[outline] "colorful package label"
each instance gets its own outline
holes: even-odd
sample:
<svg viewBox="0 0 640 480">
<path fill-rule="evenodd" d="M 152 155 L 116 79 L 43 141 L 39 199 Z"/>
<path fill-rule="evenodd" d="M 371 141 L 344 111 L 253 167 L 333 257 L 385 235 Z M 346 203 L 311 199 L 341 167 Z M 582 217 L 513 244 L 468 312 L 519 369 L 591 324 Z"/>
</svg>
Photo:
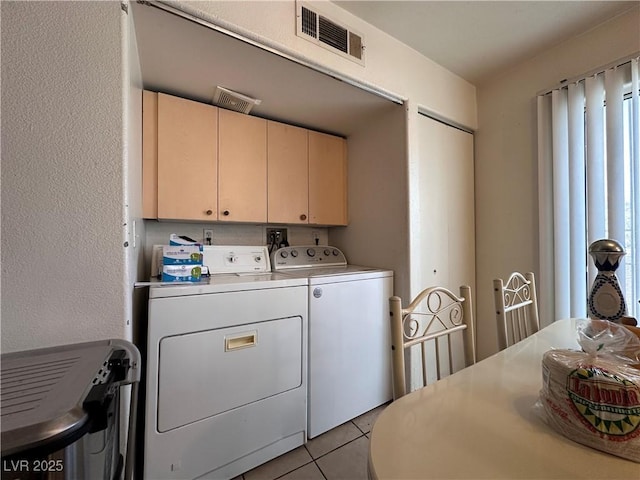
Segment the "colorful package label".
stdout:
<svg viewBox="0 0 640 480">
<path fill-rule="evenodd" d="M 163 246 L 163 265 L 202 265 L 203 261 L 203 251 L 202 246 Z"/>
<path fill-rule="evenodd" d="M 199 282 L 201 279 L 201 266 L 186 265 L 167 265 L 163 266 L 162 277 L 162 282 Z"/>
</svg>

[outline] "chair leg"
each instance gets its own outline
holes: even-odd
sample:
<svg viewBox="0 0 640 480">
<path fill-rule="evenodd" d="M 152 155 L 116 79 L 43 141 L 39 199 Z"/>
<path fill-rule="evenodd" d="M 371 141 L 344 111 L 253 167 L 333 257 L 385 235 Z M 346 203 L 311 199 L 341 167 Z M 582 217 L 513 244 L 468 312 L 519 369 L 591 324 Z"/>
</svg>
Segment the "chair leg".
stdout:
<svg viewBox="0 0 640 480">
<path fill-rule="evenodd" d="M 403 341 L 402 310 L 401 301 L 400 297 L 394 296 L 389 299 L 390 307 L 390 318 L 392 347 L 393 381 L 393 392 L 394 400 L 398 399 L 406 394 L 406 388 Z"/>
</svg>

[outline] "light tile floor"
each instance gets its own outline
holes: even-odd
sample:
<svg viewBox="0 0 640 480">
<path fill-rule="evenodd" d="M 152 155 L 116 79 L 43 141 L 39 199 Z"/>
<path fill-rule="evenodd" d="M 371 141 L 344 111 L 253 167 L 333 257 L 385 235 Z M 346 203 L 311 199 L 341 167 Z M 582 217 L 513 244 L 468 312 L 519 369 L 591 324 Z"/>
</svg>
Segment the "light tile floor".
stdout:
<svg viewBox="0 0 640 480">
<path fill-rule="evenodd" d="M 297 448 L 238 477 L 233 480 L 341 480 L 367 480 L 367 464 L 369 441 L 369 434 L 377 416 L 387 405 L 383 405 L 308 441 L 305 445 Z"/>
</svg>

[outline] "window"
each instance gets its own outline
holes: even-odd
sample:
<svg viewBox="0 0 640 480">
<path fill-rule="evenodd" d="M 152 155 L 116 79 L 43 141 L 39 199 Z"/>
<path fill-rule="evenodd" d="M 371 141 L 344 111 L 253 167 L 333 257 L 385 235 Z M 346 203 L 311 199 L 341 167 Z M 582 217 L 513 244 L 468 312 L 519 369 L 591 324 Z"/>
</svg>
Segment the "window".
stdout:
<svg viewBox="0 0 640 480">
<path fill-rule="evenodd" d="M 616 273 L 626 301 L 629 315 L 640 318 L 640 167 L 640 91 L 638 57 L 619 62 L 594 74 L 569 82 L 538 97 L 539 208 L 540 214 L 540 310 L 547 309 L 540 315 L 551 319 L 587 316 L 587 298 L 597 271 L 586 251 L 593 241 L 603 238 L 613 238 L 624 246 L 626 255 Z"/>
</svg>

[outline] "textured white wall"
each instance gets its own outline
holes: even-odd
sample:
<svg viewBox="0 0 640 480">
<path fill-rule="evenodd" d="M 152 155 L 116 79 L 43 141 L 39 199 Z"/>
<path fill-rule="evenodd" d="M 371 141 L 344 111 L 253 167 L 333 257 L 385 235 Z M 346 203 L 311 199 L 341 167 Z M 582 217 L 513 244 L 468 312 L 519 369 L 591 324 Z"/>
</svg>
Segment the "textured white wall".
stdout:
<svg viewBox="0 0 640 480">
<path fill-rule="evenodd" d="M 640 50 L 640 8 L 635 8 L 627 13 L 516 66 L 480 86 L 478 91 L 479 127 L 476 133 L 476 205 L 478 354 L 481 359 L 497 351 L 497 338 L 493 299 L 492 278 L 507 275 L 513 270 L 532 271 L 537 275 L 542 324 L 546 325 L 554 320 L 544 315 L 546 298 L 543 293 L 548 286 L 539 277 L 537 163 L 536 94 L 557 84 L 563 79 L 575 77 Z"/>
<path fill-rule="evenodd" d="M 390 105 L 386 111 L 365 123 L 348 140 L 348 186 L 349 226 L 328 229 L 330 244 L 341 247 L 350 263 L 394 270 L 394 293 L 406 298 L 410 295 L 408 228 L 408 183 L 406 145 L 406 108 L 402 105 Z"/>
<path fill-rule="evenodd" d="M 184 10 L 194 13 L 222 26 L 229 25 L 234 31 L 239 30 L 248 37 L 323 66 L 366 84 L 377 86 L 404 98 L 410 98 L 416 103 L 453 121 L 473 129 L 477 123 L 475 87 L 471 84 L 405 45 L 329 1 L 305 1 L 313 8 L 335 21 L 342 23 L 364 35 L 366 47 L 366 67 L 346 59 L 295 35 L 296 0 L 246 0 L 231 2 L 209 1 L 170 1 L 166 2 Z"/>
<path fill-rule="evenodd" d="M 121 52 L 121 11 L 119 2 L 1 2 L 2 78 L 2 325 L 2 351 L 6 352 L 107 338 L 126 338 L 126 297 L 130 295 L 125 276 L 125 257 L 123 225 L 124 180 L 123 175 L 123 68 Z"/>
</svg>

